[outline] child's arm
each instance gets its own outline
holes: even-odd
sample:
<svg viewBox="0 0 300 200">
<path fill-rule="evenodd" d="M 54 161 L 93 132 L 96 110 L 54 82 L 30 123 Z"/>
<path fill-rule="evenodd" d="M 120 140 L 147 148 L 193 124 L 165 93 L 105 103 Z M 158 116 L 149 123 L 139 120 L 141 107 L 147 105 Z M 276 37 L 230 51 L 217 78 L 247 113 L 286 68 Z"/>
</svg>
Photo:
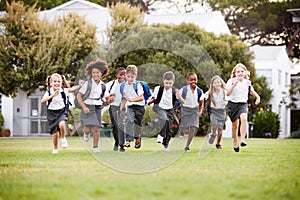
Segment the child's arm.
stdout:
<svg viewBox="0 0 300 200">
<path fill-rule="evenodd" d="M 59 90 L 55 90 L 57 91 L 53 91 L 55 92 L 49 96 L 44 97 L 41 101 L 42 104 L 47 102 L 49 100 L 55 96 L 56 96 L 61 92 Z"/>
<path fill-rule="evenodd" d="M 84 95 L 80 92 L 78 92 L 77 97 L 78 103 L 84 112 L 86 114 L 90 112 L 89 108 L 85 105 L 82 99 L 82 95 Z"/>
<path fill-rule="evenodd" d="M 180 93 L 178 89 L 175 89 L 176 98 L 180 101 L 180 104 L 185 104 L 185 101 Z"/>
<path fill-rule="evenodd" d="M 156 99 L 153 97 L 149 99 L 147 103 L 149 105 L 150 105 L 155 102 Z"/>
<path fill-rule="evenodd" d="M 236 81 L 234 81 L 228 89 L 226 93 L 227 96 L 230 96 L 233 91 L 233 90 L 238 83 L 237 79 Z M 232 77 L 232 82 L 234 80 Z"/>
<path fill-rule="evenodd" d="M 255 105 L 258 105 L 260 102 L 260 97 L 254 89 L 255 88 L 251 88 L 254 90 L 250 90 L 250 93 L 251 95 L 256 97 Z"/>
<path fill-rule="evenodd" d="M 83 80 L 79 80 L 79 84 L 70 88 L 68 88 L 68 92 L 73 92 L 80 89 L 84 83 L 84 81 Z"/>
<path fill-rule="evenodd" d="M 127 101 L 125 98 L 123 98 L 120 104 L 120 108 L 119 113 L 121 113 L 122 112 Z"/>
<path fill-rule="evenodd" d="M 199 102 L 199 116 L 201 116 L 203 112 L 204 106 L 204 99 L 201 99 Z"/>
<path fill-rule="evenodd" d="M 130 102 L 139 102 L 144 100 L 144 95 L 143 94 L 135 98 L 126 97 L 126 100 Z"/>
</svg>

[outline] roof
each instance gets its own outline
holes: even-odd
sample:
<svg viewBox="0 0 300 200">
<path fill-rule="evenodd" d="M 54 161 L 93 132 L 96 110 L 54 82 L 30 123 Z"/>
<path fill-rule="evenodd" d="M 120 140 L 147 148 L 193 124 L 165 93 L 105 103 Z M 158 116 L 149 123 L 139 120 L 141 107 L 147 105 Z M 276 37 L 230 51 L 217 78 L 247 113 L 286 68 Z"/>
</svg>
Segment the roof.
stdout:
<svg viewBox="0 0 300 200">
<path fill-rule="evenodd" d="M 208 32 L 212 32 L 216 34 L 216 35 L 225 34 L 231 34 L 231 33 L 220 11 L 213 11 L 213 12 L 203 13 L 193 13 L 171 14 L 159 14 L 153 15 L 149 14 L 145 15 L 145 17 L 146 21 L 150 24 L 160 23 L 177 25 L 184 22 L 187 23 L 193 23 L 202 28 Z"/>
<path fill-rule="evenodd" d="M 278 58 L 282 51 L 285 51 L 285 47 L 283 46 L 263 46 L 255 45 L 257 46 L 250 47 L 250 50 L 254 52 L 255 56 L 255 60 L 276 60 Z"/>
<path fill-rule="evenodd" d="M 293 15 L 292 20 L 293 23 L 299 23 L 300 21 L 300 8 L 296 8 L 292 9 L 288 9 L 287 12 L 291 13 Z"/>
</svg>

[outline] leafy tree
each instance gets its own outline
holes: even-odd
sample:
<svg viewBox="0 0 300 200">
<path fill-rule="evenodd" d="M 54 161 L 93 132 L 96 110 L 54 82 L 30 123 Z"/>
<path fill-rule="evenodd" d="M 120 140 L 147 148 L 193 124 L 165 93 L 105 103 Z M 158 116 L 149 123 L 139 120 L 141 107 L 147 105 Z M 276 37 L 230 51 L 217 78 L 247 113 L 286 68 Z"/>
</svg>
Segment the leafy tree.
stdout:
<svg viewBox="0 0 300 200">
<path fill-rule="evenodd" d="M 283 45 L 287 46 L 287 52 L 290 58 L 300 58 L 300 28 L 299 24 L 292 24 L 292 18 L 291 14 L 287 12 L 287 9 L 298 8 L 300 7 L 300 1 L 293 0 L 283 1 L 279 1 L 261 0 L 257 1 L 247 0 L 242 1 L 238 0 L 229 0 L 225 1 L 219 0 L 207 0 L 207 1 L 213 10 L 221 10 L 232 33 L 238 35 L 240 39 L 252 45 L 259 44 L 264 46 L 267 45 Z"/>
<path fill-rule="evenodd" d="M 96 45 L 96 41 L 94 37 L 95 33 L 95 27 L 86 23 L 84 19 L 74 14 L 70 14 L 52 23 L 45 20 L 39 19 L 37 14 L 38 10 L 35 6 L 26 6 L 21 2 L 13 2 L 7 5 L 7 14 L 0 18 L 1 26 L 5 28 L 0 36 L 0 73 L 4 75 L 0 77 L 0 93 L 12 97 L 17 95 L 18 87 L 29 95 L 42 85 L 44 85 L 46 77 L 52 73 L 57 72 L 66 75 L 70 78 L 75 76 L 83 59 Z"/>
</svg>

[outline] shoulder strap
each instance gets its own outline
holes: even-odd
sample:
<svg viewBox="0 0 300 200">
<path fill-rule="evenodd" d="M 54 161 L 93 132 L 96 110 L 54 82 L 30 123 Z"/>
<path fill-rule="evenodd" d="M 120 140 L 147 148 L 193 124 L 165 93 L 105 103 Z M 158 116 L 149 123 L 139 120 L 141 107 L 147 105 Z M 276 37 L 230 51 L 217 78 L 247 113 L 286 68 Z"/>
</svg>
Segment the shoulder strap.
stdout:
<svg viewBox="0 0 300 200">
<path fill-rule="evenodd" d="M 164 86 L 160 86 L 158 92 L 157 96 L 154 102 L 154 104 L 159 104 L 161 100 L 164 88 Z"/>
<path fill-rule="evenodd" d="M 87 89 L 85 93 L 84 96 L 87 97 L 90 95 L 92 86 L 92 78 L 88 78 L 87 82 L 88 80 Z"/>
<path fill-rule="evenodd" d="M 65 107 L 66 107 L 66 100 L 67 98 L 63 88 L 62 87 L 63 92 L 62 90 L 61 95 L 63 99 Z"/>
<path fill-rule="evenodd" d="M 47 107 L 49 107 L 49 106 L 52 101 L 52 99 L 53 98 L 49 99 L 47 103 Z M 51 95 L 50 90 L 49 88 L 48 90 L 48 95 L 50 96 Z"/>
<path fill-rule="evenodd" d="M 123 99 L 124 97 L 124 89 L 126 82 L 123 82 L 120 86 L 120 92 Z"/>
<path fill-rule="evenodd" d="M 187 86 L 184 86 L 182 90 L 182 98 L 185 99 L 186 99 L 187 91 Z"/>
<path fill-rule="evenodd" d="M 106 90 L 106 85 L 105 84 L 101 82 L 102 93 L 101 94 L 101 100 L 103 98 Z"/>
<path fill-rule="evenodd" d="M 110 93 L 114 84 L 116 83 L 114 82 L 118 79 L 113 80 L 113 81 L 110 87 L 109 92 Z"/>
<path fill-rule="evenodd" d="M 199 101 L 202 95 L 202 90 L 198 87 L 197 87 L 198 101 Z"/>
</svg>

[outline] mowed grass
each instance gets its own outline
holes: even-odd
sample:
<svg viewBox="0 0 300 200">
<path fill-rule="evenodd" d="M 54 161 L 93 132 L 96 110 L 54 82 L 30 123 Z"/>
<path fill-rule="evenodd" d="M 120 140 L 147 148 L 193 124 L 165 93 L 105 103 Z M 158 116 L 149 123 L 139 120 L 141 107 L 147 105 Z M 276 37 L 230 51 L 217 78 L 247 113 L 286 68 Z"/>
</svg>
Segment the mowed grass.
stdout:
<svg viewBox="0 0 300 200">
<path fill-rule="evenodd" d="M 127 149 L 125 153 L 112 151 L 112 139 L 99 139 L 103 147 L 97 155 L 92 154 L 79 137 L 68 137 L 69 148 L 56 155 L 51 155 L 52 147 L 51 138 L 0 138 L 0 199 L 77 199 L 205 199 L 254 199 L 289 199 L 300 199 L 300 140 L 294 139 L 249 139 L 247 147 L 241 149 L 239 153 L 234 152 L 232 146 L 232 139 L 222 138 L 223 150 L 218 150 L 214 147 L 205 158 L 199 158 L 205 138 L 195 138 L 191 147 L 192 153 L 183 153 L 183 147 L 176 147 L 178 139 L 174 139 L 169 152 L 161 152 L 161 145 L 155 143 L 155 139 L 143 140 L 141 149 L 137 150 L 133 148 Z M 135 169 L 126 168 L 126 159 L 128 165 L 134 164 Z M 186 138 L 180 144 L 184 145 Z M 109 141 L 105 145 L 103 141 Z M 151 168 L 152 164 L 156 168 Z"/>
</svg>

